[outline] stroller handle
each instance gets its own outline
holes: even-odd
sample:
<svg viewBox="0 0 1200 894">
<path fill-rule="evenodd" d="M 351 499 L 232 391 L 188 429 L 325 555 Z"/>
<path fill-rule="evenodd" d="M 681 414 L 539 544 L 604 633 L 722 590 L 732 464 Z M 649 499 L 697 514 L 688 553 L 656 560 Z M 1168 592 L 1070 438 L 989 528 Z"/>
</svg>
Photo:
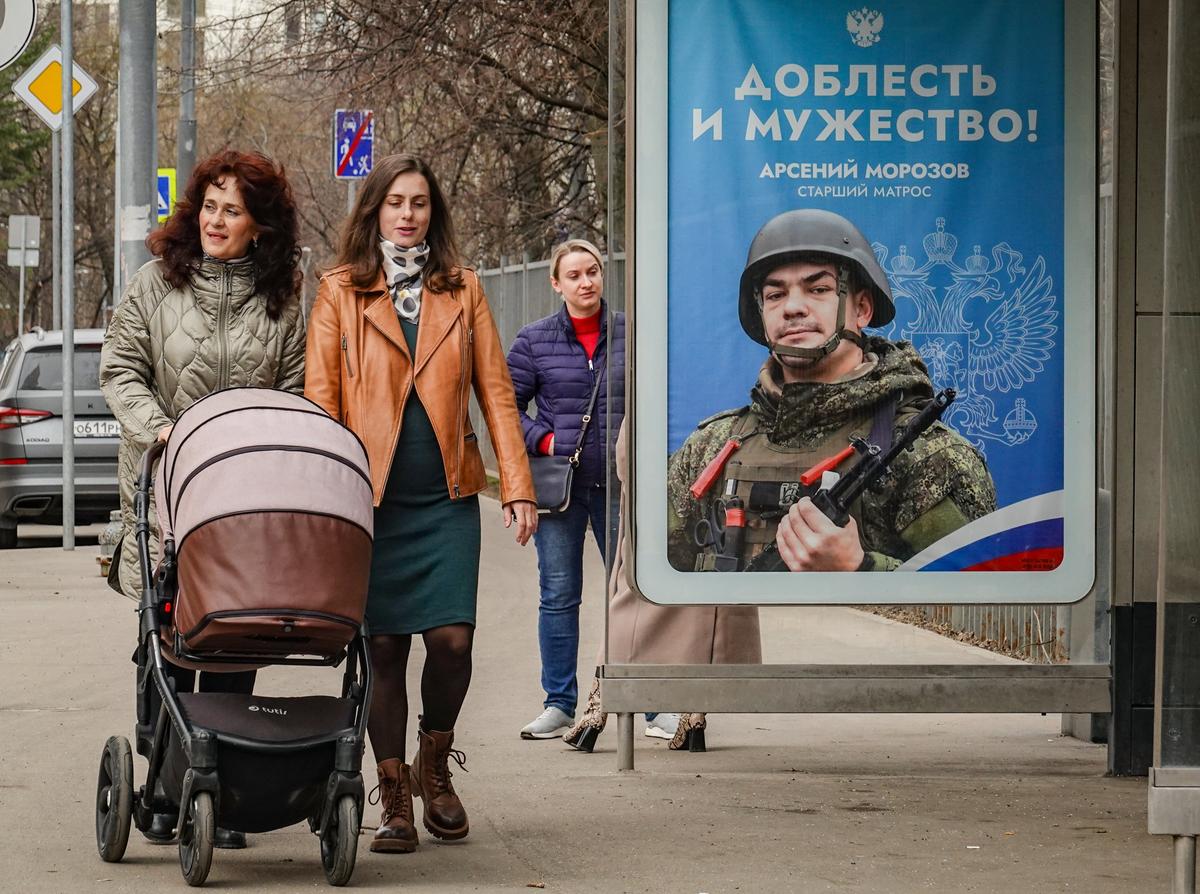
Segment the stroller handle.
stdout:
<svg viewBox="0 0 1200 894">
<path fill-rule="evenodd" d="M 148 533 L 149 529 L 149 493 L 152 485 L 154 464 L 159 459 L 166 447 L 166 442 L 157 441 L 145 451 L 139 465 L 139 470 L 135 485 L 134 503 L 135 517 L 135 535 L 141 533 L 143 529 Z"/>
<path fill-rule="evenodd" d="M 143 453 L 139 468 L 134 497 L 135 523 L 134 531 L 136 544 L 139 554 L 141 572 L 142 596 L 140 608 L 144 624 L 152 620 L 154 612 L 148 610 L 154 605 L 153 580 L 149 550 L 150 531 L 149 516 L 149 494 L 152 483 L 154 465 L 165 449 L 166 445 L 163 441 L 157 441 Z"/>
<path fill-rule="evenodd" d="M 145 452 L 140 462 L 138 475 L 135 486 L 137 493 L 147 495 L 152 485 L 154 464 L 160 457 L 166 447 L 166 442 L 156 440 Z"/>
</svg>

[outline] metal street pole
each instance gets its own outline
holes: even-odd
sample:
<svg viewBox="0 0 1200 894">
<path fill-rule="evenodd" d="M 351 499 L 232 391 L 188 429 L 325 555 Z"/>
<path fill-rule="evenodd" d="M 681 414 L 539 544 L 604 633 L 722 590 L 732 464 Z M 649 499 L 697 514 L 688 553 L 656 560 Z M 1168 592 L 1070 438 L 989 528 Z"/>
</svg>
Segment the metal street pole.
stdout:
<svg viewBox="0 0 1200 894">
<path fill-rule="evenodd" d="M 22 240 L 19 251 L 20 252 L 19 279 L 18 314 L 17 336 L 19 337 L 24 331 L 25 298 L 26 276 L 25 272 L 27 259 L 27 253 L 25 248 L 26 240 L 25 234 L 22 232 Z"/>
<path fill-rule="evenodd" d="M 73 550 L 75 545 L 74 402 L 74 120 L 72 0 L 61 0 L 62 98 L 61 148 L 62 152 L 62 267 L 63 325 L 62 358 L 63 430 L 62 434 L 63 456 L 63 489 L 62 504 L 63 550 Z"/>
<path fill-rule="evenodd" d="M 176 174 L 179 183 L 186 183 L 196 162 L 196 136 L 197 128 L 195 104 L 195 44 L 196 0 L 181 0 L 181 34 L 180 53 L 181 91 Z"/>
<path fill-rule="evenodd" d="M 150 257 L 144 242 L 156 217 L 156 96 L 156 13 L 154 0 L 119 0 L 119 50 L 118 121 L 121 151 L 119 159 L 121 210 L 120 214 L 122 281 L 127 282 Z"/>
<path fill-rule="evenodd" d="M 353 212 L 356 198 L 357 188 L 357 180 L 350 179 L 346 181 L 347 183 L 347 213 L 349 214 Z"/>
<path fill-rule="evenodd" d="M 120 134 L 121 130 L 119 122 L 114 122 L 114 157 L 113 174 L 114 178 L 113 233 L 113 265 L 112 292 L 109 299 L 109 319 L 120 301 L 124 286 L 121 254 L 122 250 L 121 221 L 121 141 Z"/>
<path fill-rule="evenodd" d="M 310 268 L 312 255 L 312 249 L 307 246 L 301 247 L 300 267 L 302 275 L 300 289 L 300 304 L 303 321 L 307 324 L 307 292 L 308 276 Z"/>
<path fill-rule="evenodd" d="M 61 278 L 60 273 L 61 241 L 62 237 L 60 215 L 61 189 L 61 141 L 59 132 L 55 130 L 52 134 L 52 195 L 51 200 L 52 212 L 52 329 L 61 330 L 62 308 Z"/>
</svg>

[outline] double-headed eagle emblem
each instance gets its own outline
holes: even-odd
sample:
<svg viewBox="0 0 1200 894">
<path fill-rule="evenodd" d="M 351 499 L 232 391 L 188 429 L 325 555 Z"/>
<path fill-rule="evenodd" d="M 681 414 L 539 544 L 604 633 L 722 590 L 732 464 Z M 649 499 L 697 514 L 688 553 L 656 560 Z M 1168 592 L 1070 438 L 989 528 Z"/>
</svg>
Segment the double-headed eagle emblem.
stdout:
<svg viewBox="0 0 1200 894">
<path fill-rule="evenodd" d="M 847 13 L 846 26 L 854 44 L 860 47 L 869 47 L 879 42 L 881 38 L 879 32 L 883 29 L 884 19 L 883 14 L 876 10 L 871 10 L 865 6 L 859 10 L 852 10 Z"/>
<path fill-rule="evenodd" d="M 890 337 L 910 340 L 927 363 L 935 388 L 952 387 L 960 393 L 944 419 L 983 451 L 987 440 L 1014 447 L 1031 439 L 1039 426 L 1031 404 L 1037 398 L 1014 395 L 1039 378 L 1053 354 L 1059 329 L 1058 299 L 1044 258 L 1039 256 L 1026 268 L 1023 255 L 1004 241 L 993 246 L 987 257 L 979 244 L 961 263 L 956 259 L 957 238 L 945 229 L 945 218 L 937 218 L 935 231 L 921 239 L 926 260 L 919 262 L 903 244 L 889 261 L 889 248 L 876 242 L 873 246 L 880 263 L 888 272 L 897 306 L 897 319 L 882 331 Z M 1011 396 L 1012 403 L 1002 421 L 999 416 Z"/>
</svg>

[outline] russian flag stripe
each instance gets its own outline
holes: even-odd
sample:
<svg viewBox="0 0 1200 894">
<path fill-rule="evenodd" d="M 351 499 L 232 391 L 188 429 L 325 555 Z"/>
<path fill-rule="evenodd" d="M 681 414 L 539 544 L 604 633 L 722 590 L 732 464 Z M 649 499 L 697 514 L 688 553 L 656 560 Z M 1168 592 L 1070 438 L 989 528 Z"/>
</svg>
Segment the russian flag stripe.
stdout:
<svg viewBox="0 0 1200 894">
<path fill-rule="evenodd" d="M 1063 493 L 1060 491 L 1031 498 L 1003 508 L 966 525 L 938 541 L 904 563 L 899 570 L 912 571 L 1012 570 L 1017 571 L 1033 571 L 1052 570 L 1061 563 L 1064 539 Z"/>
<path fill-rule="evenodd" d="M 1024 568 L 1014 564 L 1017 556 L 1036 551 L 1057 550 L 1060 562 L 1063 546 L 1064 523 L 1062 517 L 1037 522 L 1002 531 L 990 537 L 977 541 L 927 564 L 920 570 L 927 571 L 999 570 L 1053 570 L 1040 568 Z M 1008 567 L 979 567 L 998 563 Z"/>
</svg>

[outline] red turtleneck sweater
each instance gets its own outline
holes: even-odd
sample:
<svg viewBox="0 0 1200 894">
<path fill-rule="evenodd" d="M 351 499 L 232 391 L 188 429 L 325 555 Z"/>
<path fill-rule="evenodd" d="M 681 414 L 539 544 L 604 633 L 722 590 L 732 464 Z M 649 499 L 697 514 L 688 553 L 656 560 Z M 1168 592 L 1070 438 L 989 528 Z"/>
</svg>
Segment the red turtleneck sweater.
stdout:
<svg viewBox="0 0 1200 894">
<path fill-rule="evenodd" d="M 579 318 L 569 315 L 577 339 L 583 347 L 589 360 L 593 359 L 599 339 L 601 330 L 600 310 L 590 317 Z M 543 456 L 552 454 L 553 433 L 548 433 L 539 441 L 538 450 Z"/>
</svg>

